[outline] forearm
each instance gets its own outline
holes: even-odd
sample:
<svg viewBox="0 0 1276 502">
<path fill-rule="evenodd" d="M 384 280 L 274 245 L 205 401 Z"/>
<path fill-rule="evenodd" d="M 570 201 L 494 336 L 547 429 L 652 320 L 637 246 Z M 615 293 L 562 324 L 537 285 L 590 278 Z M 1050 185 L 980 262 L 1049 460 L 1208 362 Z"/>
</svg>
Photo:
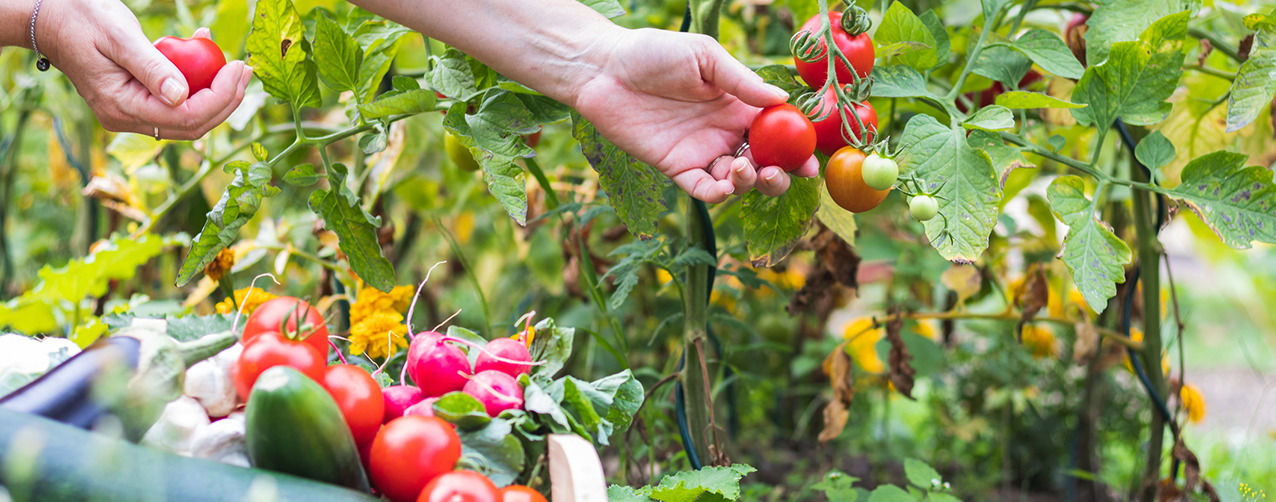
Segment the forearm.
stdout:
<svg viewBox="0 0 1276 502">
<path fill-rule="evenodd" d="M 29 48 L 31 47 L 30 39 L 29 24 L 32 12 L 35 6 L 34 0 L 0 0 L 0 47 L 15 46 Z"/>
<path fill-rule="evenodd" d="M 571 106 L 576 87 L 596 75 L 601 64 L 594 55 L 600 52 L 596 46 L 603 32 L 619 28 L 597 12 L 574 0 L 356 0 L 352 2 L 370 11 L 451 45 L 483 62 L 504 75 Z"/>
</svg>

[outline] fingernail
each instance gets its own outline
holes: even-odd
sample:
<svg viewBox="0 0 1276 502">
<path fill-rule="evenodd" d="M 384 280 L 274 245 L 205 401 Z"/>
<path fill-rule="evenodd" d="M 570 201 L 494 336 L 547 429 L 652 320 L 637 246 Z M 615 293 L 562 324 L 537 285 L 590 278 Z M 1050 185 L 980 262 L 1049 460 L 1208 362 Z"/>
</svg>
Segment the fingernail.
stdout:
<svg viewBox="0 0 1276 502">
<path fill-rule="evenodd" d="M 180 101 L 186 97 L 187 90 L 183 84 L 172 77 L 165 79 L 161 86 L 161 98 L 168 106 L 174 106 Z"/>
<path fill-rule="evenodd" d="M 747 163 L 743 162 L 735 162 L 733 170 L 738 174 L 744 175 L 747 167 Z"/>
<path fill-rule="evenodd" d="M 768 84 L 771 88 L 773 94 L 786 100 L 786 102 L 789 96 L 788 92 L 787 92 L 780 88 L 776 86 Z"/>
<path fill-rule="evenodd" d="M 776 173 L 772 172 L 769 176 L 765 177 L 765 181 L 771 184 L 774 184 L 776 179 L 778 175 Z"/>
</svg>

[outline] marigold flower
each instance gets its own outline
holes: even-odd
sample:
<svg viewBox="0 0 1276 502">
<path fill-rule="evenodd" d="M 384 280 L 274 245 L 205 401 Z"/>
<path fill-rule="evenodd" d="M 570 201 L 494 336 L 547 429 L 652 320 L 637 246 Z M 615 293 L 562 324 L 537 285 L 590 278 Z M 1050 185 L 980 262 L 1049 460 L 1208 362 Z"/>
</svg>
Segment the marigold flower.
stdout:
<svg viewBox="0 0 1276 502">
<path fill-rule="evenodd" d="M 400 286 L 392 289 L 388 294 L 372 287 L 365 287 L 360 290 L 356 302 L 351 306 L 350 313 L 351 324 L 358 324 L 378 312 L 388 312 L 403 313 L 408 309 L 414 290 L 412 286 Z"/>
<path fill-rule="evenodd" d="M 401 314 L 391 311 L 376 311 L 371 314 L 352 327 L 349 335 L 350 345 L 349 350 L 352 355 L 362 354 L 366 352 L 369 357 L 374 358 L 392 357 L 399 347 L 406 349 L 408 345 L 405 336 L 407 328 L 403 323 L 404 318 Z"/>
<path fill-rule="evenodd" d="M 1023 345 L 1029 350 L 1034 358 L 1053 357 L 1057 353 L 1055 336 L 1051 330 L 1037 325 L 1027 325 L 1023 327 L 1022 336 Z"/>
<path fill-rule="evenodd" d="M 1184 383 L 1180 388 L 1179 397 L 1185 410 L 1187 411 L 1189 419 L 1192 423 L 1200 423 L 1205 417 L 1207 409 L 1205 400 L 1200 390 L 1196 385 L 1189 383 Z"/>
<path fill-rule="evenodd" d="M 870 373 L 882 373 L 886 370 L 885 364 L 878 355 L 876 348 L 876 343 L 884 337 L 884 329 L 873 327 L 873 321 L 871 317 L 862 317 L 849 322 L 844 329 L 843 336 L 848 341 L 847 351 L 852 357 L 854 362 L 863 370 Z"/>
<path fill-rule="evenodd" d="M 229 248 L 223 248 L 217 255 L 205 268 L 205 275 L 211 280 L 218 283 L 226 273 L 230 272 L 235 263 L 235 252 Z"/>
<path fill-rule="evenodd" d="M 259 288 L 251 288 L 251 294 L 249 294 L 250 288 L 243 288 L 235 291 L 234 296 L 234 303 L 228 298 L 216 304 L 215 308 L 218 313 L 225 314 L 237 313 L 236 304 L 244 306 L 242 310 L 245 315 L 253 313 L 261 304 L 277 297 L 277 296 Z"/>
</svg>

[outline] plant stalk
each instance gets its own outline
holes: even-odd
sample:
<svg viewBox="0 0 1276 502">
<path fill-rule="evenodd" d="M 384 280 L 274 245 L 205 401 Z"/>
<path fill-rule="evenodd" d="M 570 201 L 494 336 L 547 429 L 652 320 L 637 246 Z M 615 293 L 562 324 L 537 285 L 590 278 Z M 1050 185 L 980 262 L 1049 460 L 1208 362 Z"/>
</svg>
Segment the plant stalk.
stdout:
<svg viewBox="0 0 1276 502">
<path fill-rule="evenodd" d="M 1153 388 L 1159 396 L 1167 397 L 1167 386 L 1160 362 L 1162 350 L 1159 290 L 1159 276 L 1161 247 L 1156 235 L 1158 231 L 1151 194 L 1144 191 L 1133 191 L 1134 213 L 1143 302 L 1141 315 L 1144 338 L 1141 354 L 1145 371 Z M 1153 502 L 1155 495 L 1155 488 L 1160 479 L 1164 432 L 1166 423 L 1155 403 L 1149 400 L 1152 409 L 1147 450 L 1142 485 L 1149 488 L 1138 495 L 1143 502 Z M 1131 177 L 1141 182 L 1147 182 L 1147 173 L 1137 165 L 1131 171 Z"/>
</svg>

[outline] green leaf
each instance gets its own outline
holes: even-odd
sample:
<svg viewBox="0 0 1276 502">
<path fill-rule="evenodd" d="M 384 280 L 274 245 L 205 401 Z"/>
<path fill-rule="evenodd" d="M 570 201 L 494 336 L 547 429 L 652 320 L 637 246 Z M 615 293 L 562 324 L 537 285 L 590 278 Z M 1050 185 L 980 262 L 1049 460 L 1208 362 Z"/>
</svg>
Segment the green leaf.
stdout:
<svg viewBox="0 0 1276 502">
<path fill-rule="evenodd" d="M 902 170 L 924 180 L 926 191 L 938 191 L 940 212 L 947 217 L 948 224 L 945 230 L 944 218 L 934 218 L 924 223 L 928 238 L 944 258 L 959 263 L 971 263 L 987 248 L 989 235 L 996 223 L 997 205 L 1002 195 L 989 155 L 968 145 L 963 128 L 951 129 L 930 116 L 921 114 L 911 117 L 900 140 L 910 146 L 896 159 Z M 946 229 L 949 235 L 942 239 Z"/>
<path fill-rule="evenodd" d="M 950 38 L 945 27 L 933 9 L 922 13 L 919 17 L 923 23 L 929 30 L 936 43 L 935 45 L 937 62 L 936 67 L 941 66 L 947 63 L 951 53 L 951 47 Z"/>
<path fill-rule="evenodd" d="M 929 502 L 962 502 L 960 499 L 954 496 L 947 493 L 939 492 L 933 492 L 928 495 L 927 500 Z"/>
<path fill-rule="evenodd" d="M 254 75 L 262 81 L 265 90 L 271 95 L 292 105 L 294 109 L 304 106 L 315 108 L 322 106 L 318 85 L 317 69 L 315 63 L 309 60 L 304 50 L 304 27 L 291 1 L 285 0 L 266 0 L 257 4 L 253 18 L 252 29 L 247 42 L 248 62 L 254 69 Z"/>
<path fill-rule="evenodd" d="M 573 137 L 579 141 L 584 155 L 599 176 L 600 183 L 617 215 L 632 234 L 643 240 L 649 239 L 655 234 L 660 215 L 667 209 L 663 195 L 664 189 L 673 182 L 652 167 L 625 153 L 599 134 L 591 124 L 573 110 Z"/>
<path fill-rule="evenodd" d="M 972 148 L 983 150 L 989 157 L 995 171 L 1001 173 L 999 177 L 999 186 L 1004 189 L 1007 178 L 1014 169 L 1037 167 L 1026 160 L 1019 149 L 1008 145 L 997 134 L 979 130 L 973 130 L 967 138 L 967 143 Z"/>
<path fill-rule="evenodd" d="M 989 26 L 1006 6 L 1012 2 L 1012 0 L 981 0 L 983 17 L 984 15 L 985 28 Z"/>
<path fill-rule="evenodd" d="M 471 153 L 483 169 L 483 176 L 489 190 L 497 199 L 509 215 L 520 225 L 526 225 L 527 200 L 526 189 L 526 172 L 514 162 L 518 158 L 529 158 L 535 156 L 535 151 L 525 145 L 517 135 L 534 133 L 538 127 L 536 117 L 522 102 L 517 94 L 502 90 L 488 90 L 478 111 L 474 114 L 465 114 L 466 103 L 456 103 L 445 117 L 444 124 Z"/>
<path fill-rule="evenodd" d="M 436 96 L 433 91 L 421 89 L 409 91 L 381 97 L 370 103 L 357 106 L 364 118 L 375 119 L 400 114 L 416 114 L 434 110 L 436 102 Z"/>
<path fill-rule="evenodd" d="M 1189 10 L 1193 13 L 1200 7 L 1200 0 L 1104 0 L 1099 2 L 1097 7 L 1087 22 L 1088 28 L 1084 36 L 1086 43 L 1088 65 L 1092 68 L 1109 59 L 1109 51 L 1116 43 L 1135 40 L 1140 31 L 1157 20 L 1169 15 Z"/>
<path fill-rule="evenodd" d="M 525 456 L 523 447 L 517 436 L 513 434 L 513 426 L 509 420 L 498 418 L 492 420 L 487 426 L 480 430 L 469 432 L 457 431 L 462 443 L 462 457 L 456 469 L 474 470 L 486 476 L 498 487 L 504 487 L 514 483 L 525 466 Z"/>
<path fill-rule="evenodd" d="M 286 173 L 283 179 L 284 182 L 294 186 L 305 187 L 312 186 L 325 177 L 322 173 L 316 173 L 315 168 L 312 164 L 307 163 L 295 166 Z"/>
<path fill-rule="evenodd" d="M 610 19 L 622 16 L 628 13 L 617 0 L 578 0 L 583 4 L 590 7 L 597 12 Z"/>
<path fill-rule="evenodd" d="M 698 500 L 718 500 L 737 501 L 740 496 L 739 482 L 745 475 L 757 471 L 753 467 L 743 464 L 736 464 L 726 467 L 705 467 L 699 470 L 683 471 L 662 478 L 660 484 L 652 489 L 650 495 L 652 499 L 664 502 L 690 502 Z M 698 499 L 705 494 L 715 495 L 721 498 Z"/>
<path fill-rule="evenodd" d="M 1032 67 L 1032 60 L 1023 54 L 1003 45 L 993 45 L 982 50 L 972 69 L 972 72 L 1002 83 L 1006 89 L 1018 89 L 1018 84 Z"/>
<path fill-rule="evenodd" d="M 363 63 L 360 68 L 359 77 L 359 86 L 356 93 L 359 103 L 369 103 L 390 67 L 397 54 L 400 38 L 410 32 L 408 29 L 380 19 L 369 19 L 361 24 L 354 32 L 354 36 L 363 49 Z"/>
<path fill-rule="evenodd" d="M 1136 158 L 1150 170 L 1155 171 L 1168 164 L 1176 157 L 1176 146 L 1159 131 L 1154 131 L 1139 142 L 1135 149 Z"/>
<path fill-rule="evenodd" d="M 918 499 L 908 492 L 898 486 L 890 485 L 881 485 L 872 491 L 867 502 L 918 502 Z"/>
<path fill-rule="evenodd" d="M 562 369 L 572 353 L 572 347 L 575 336 L 575 328 L 558 327 L 552 319 L 546 318 L 536 324 L 534 328 L 537 334 L 531 348 L 531 354 L 534 361 L 545 361 L 545 364 L 533 367 L 532 376 L 543 376 L 548 379 L 553 377 Z"/>
<path fill-rule="evenodd" d="M 1081 77 L 1085 70 L 1077 60 L 1064 41 L 1054 34 L 1042 29 L 1032 29 L 1020 36 L 1013 42 L 1012 47 L 1026 55 L 1044 70 L 1055 75 L 1076 80 Z"/>
<path fill-rule="evenodd" d="M 178 316 L 170 315 L 165 316 L 166 324 L 166 333 L 177 341 L 191 341 L 210 334 L 230 331 L 235 326 L 236 314 L 214 314 L 206 316 L 190 315 Z M 239 328 L 242 332 L 245 323 L 241 322 Z"/>
<path fill-rule="evenodd" d="M 317 190 L 310 196 L 309 207 L 317 215 L 323 219 L 325 228 L 337 234 L 340 248 L 347 256 L 353 270 L 366 284 L 387 293 L 396 286 L 393 266 L 384 256 L 376 231 L 381 225 L 381 219 L 370 215 L 360 204 L 360 198 L 349 189 L 345 182 L 348 173 L 346 167 L 339 163 L 335 163 L 326 171 L 331 189 L 327 190 Z"/>
<path fill-rule="evenodd" d="M 479 92 L 477 88 L 475 76 L 464 54 L 454 48 L 450 48 L 441 56 L 433 56 L 434 65 L 428 75 L 429 84 L 431 88 L 451 98 L 466 101 Z"/>
<path fill-rule="evenodd" d="M 878 66 L 873 69 L 872 74 L 873 82 L 872 93 L 873 97 L 912 97 L 938 99 L 927 88 L 925 79 L 917 70 L 905 65 L 891 65 L 889 66 Z"/>
<path fill-rule="evenodd" d="M 1086 197 L 1084 181 L 1078 176 L 1071 175 L 1058 178 L 1048 187 L 1047 194 L 1053 211 L 1060 221 L 1069 227 L 1060 256 L 1072 275 L 1073 279 L 1089 306 L 1096 312 L 1103 312 L 1109 299 L 1116 294 L 1115 284 L 1125 282 L 1123 265 L 1131 262 L 1131 251 L 1127 244 L 1113 234 L 1112 230 L 1103 222 L 1094 216 L 1095 209 L 1093 201 Z"/>
<path fill-rule="evenodd" d="M 926 463 L 915 459 L 905 459 L 904 465 L 906 477 L 911 484 L 921 489 L 928 490 L 942 483 L 942 478 L 939 473 Z"/>
<path fill-rule="evenodd" d="M 748 252 L 754 268 L 774 266 L 785 258 L 806 232 L 819 205 L 819 187 L 822 183 L 821 179 L 790 176 L 791 185 L 788 191 L 777 197 L 766 196 L 755 190 L 746 193 L 743 198 L 741 213 Z"/>
<path fill-rule="evenodd" d="M 829 502 L 854 502 L 858 499 L 859 493 L 853 486 L 859 479 L 845 474 L 839 471 L 831 471 L 819 482 L 811 486 L 811 489 L 823 491 Z"/>
<path fill-rule="evenodd" d="M 651 487 L 644 487 L 641 489 L 635 489 L 627 486 L 611 485 L 608 490 L 607 499 L 610 502 L 650 502 L 650 497 Z"/>
<path fill-rule="evenodd" d="M 264 199 L 276 195 L 281 190 L 270 185 L 272 171 L 266 162 L 249 163 L 242 161 L 234 161 L 227 164 L 222 170 L 232 173 L 234 177 L 219 201 L 206 216 L 206 222 L 200 233 L 194 238 L 189 251 L 178 273 L 176 284 L 180 286 L 185 285 L 223 250 L 236 239 L 238 232 L 256 213 Z"/>
<path fill-rule="evenodd" d="M 588 384 L 568 375 L 562 379 L 563 404 L 576 412 L 577 416 L 583 427 L 589 435 L 590 439 L 599 444 L 607 445 L 613 429 L 612 424 L 603 419 L 598 413 L 593 404 L 579 388 Z"/>
<path fill-rule="evenodd" d="M 629 369 L 621 372 L 592 382 L 585 382 L 570 376 L 562 378 L 563 404 L 575 411 L 584 427 L 598 444 L 607 445 L 609 437 L 616 429 L 627 429 L 643 399 L 643 387 L 633 376 Z"/>
<path fill-rule="evenodd" d="M 903 42 L 917 42 L 925 45 L 926 49 L 904 53 L 899 56 L 900 60 L 905 64 L 919 70 L 925 70 L 934 67 L 938 62 L 935 48 L 937 44 L 930 30 L 920 18 L 901 2 L 893 2 L 885 13 L 881 22 L 873 37 L 875 42 L 881 45 L 888 45 Z"/>
<path fill-rule="evenodd" d="M 1239 130 L 1254 121 L 1263 110 L 1269 106 L 1276 93 L 1276 60 L 1276 29 L 1264 27 L 1254 35 L 1253 42 L 1248 58 L 1241 66 L 1232 85 L 1228 101 L 1226 133 Z"/>
<path fill-rule="evenodd" d="M 442 396 L 432 405 L 435 416 L 456 425 L 461 431 L 472 431 L 484 428 L 491 422 L 492 418 L 487 414 L 484 404 L 476 398 L 463 392 L 455 391 Z"/>
<path fill-rule="evenodd" d="M 1051 147 L 1053 152 L 1059 152 L 1066 144 L 1066 140 L 1063 136 L 1055 134 L 1048 138 L 1047 142 Z"/>
<path fill-rule="evenodd" d="M 524 410 L 528 412 L 549 417 L 551 421 L 549 422 L 555 433 L 564 433 L 570 431 L 570 425 L 565 412 L 559 402 L 561 400 L 555 398 L 535 380 L 531 379 L 524 375 L 519 378 L 524 388 Z"/>
<path fill-rule="evenodd" d="M 326 85 L 339 92 L 356 90 L 359 85 L 359 72 L 364 56 L 358 42 L 325 14 L 321 12 L 316 16 L 315 49 L 315 61 L 320 77 Z"/>
<path fill-rule="evenodd" d="M 1182 183 L 1172 191 L 1178 197 L 1218 234 L 1224 244 L 1237 249 L 1249 249 L 1253 242 L 1276 243 L 1276 189 L 1273 185 L 1273 172 L 1262 166 L 1246 166 L 1246 155 L 1217 150 L 1189 162 L 1182 171 Z"/>
<path fill-rule="evenodd" d="M 825 184 L 820 184 L 820 204 L 815 217 L 848 244 L 853 247 L 855 246 L 855 236 L 857 228 L 853 213 L 841 209 L 831 197 Z"/>
<path fill-rule="evenodd" d="M 685 248 L 674 258 L 673 262 L 674 266 L 683 267 L 699 264 L 713 267 L 717 265 L 717 259 L 706 251 L 698 247 L 693 248 Z"/>
<path fill-rule="evenodd" d="M 1063 108 L 1084 108 L 1086 105 L 1061 100 L 1044 94 L 1025 91 L 1009 91 L 996 96 L 996 104 L 1011 109 Z"/>
<path fill-rule="evenodd" d="M 1151 54 L 1149 44 L 1143 41 L 1119 42 L 1114 46 L 1106 63 L 1100 66 L 1090 66 L 1073 91 L 1072 101 L 1090 106 L 1071 110 L 1072 115 L 1083 125 L 1095 126 L 1104 131 L 1119 117 L 1129 124 L 1148 125 L 1165 120 L 1173 106 L 1166 101 L 1174 91 L 1180 76 L 1184 53 L 1177 51 Z"/>
<path fill-rule="evenodd" d="M 878 46 L 875 50 L 875 55 L 882 60 L 886 61 L 904 54 L 912 52 L 925 50 L 934 48 L 919 42 L 904 41 L 906 42 L 898 42 L 887 45 Z"/>
<path fill-rule="evenodd" d="M 963 123 L 963 127 L 967 129 L 976 129 L 988 131 L 995 131 L 1012 129 L 1015 124 L 1014 118 L 1010 110 L 1004 107 L 996 105 L 990 105 L 980 109 Z"/>
<path fill-rule="evenodd" d="M 1268 14 L 1257 13 L 1248 15 L 1242 19 L 1247 29 L 1258 31 L 1264 29 L 1269 30 L 1276 30 L 1276 10 L 1272 13 Z"/>
<path fill-rule="evenodd" d="M 388 136 L 385 131 L 379 127 L 375 132 L 362 136 L 359 140 L 358 144 L 362 152 L 367 155 L 371 155 L 385 150 L 388 145 Z"/>
<path fill-rule="evenodd" d="M 789 93 L 790 101 L 803 94 L 810 92 L 810 89 L 804 84 L 797 81 L 794 75 L 787 67 L 779 65 L 767 65 L 755 71 L 762 78 L 764 82 L 777 87 Z"/>
</svg>

